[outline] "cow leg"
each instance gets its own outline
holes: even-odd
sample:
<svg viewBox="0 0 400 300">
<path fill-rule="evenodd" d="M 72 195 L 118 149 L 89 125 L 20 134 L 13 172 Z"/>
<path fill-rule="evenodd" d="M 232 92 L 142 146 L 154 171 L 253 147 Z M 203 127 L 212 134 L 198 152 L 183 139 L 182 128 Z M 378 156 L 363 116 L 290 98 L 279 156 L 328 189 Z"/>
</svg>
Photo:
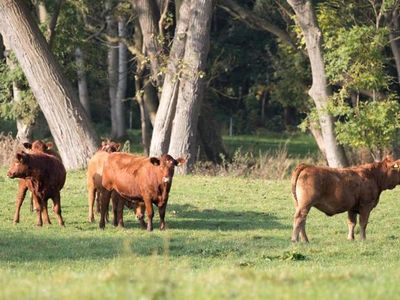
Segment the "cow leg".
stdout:
<svg viewBox="0 0 400 300">
<path fill-rule="evenodd" d="M 104 229 L 105 227 L 105 220 L 106 214 L 108 210 L 111 195 L 111 191 L 106 191 L 108 190 L 103 189 L 101 193 L 101 199 L 100 197 L 101 202 L 100 207 L 101 209 L 99 227 L 100 229 Z"/>
<path fill-rule="evenodd" d="M 116 226 L 118 225 L 118 209 L 119 201 L 118 196 L 115 195 L 115 192 L 113 192 L 111 196 L 112 203 L 113 219 L 113 225 Z"/>
<path fill-rule="evenodd" d="M 148 220 L 147 227 L 147 231 L 152 231 L 153 229 L 153 219 L 154 213 L 151 198 L 146 198 L 148 199 L 144 199 L 144 200 L 146 211 L 147 216 Z"/>
<path fill-rule="evenodd" d="M 51 224 L 48 212 L 48 200 L 46 200 L 43 204 L 42 210 L 41 215 L 42 213 L 42 219 L 44 224 Z"/>
<path fill-rule="evenodd" d="M 140 226 L 142 229 L 146 229 L 147 225 L 145 221 L 144 222 L 144 217 L 145 207 L 144 203 L 140 202 L 135 202 L 134 204 L 135 214 L 137 219 L 138 219 Z"/>
<path fill-rule="evenodd" d="M 36 196 L 33 197 L 34 205 L 37 215 L 37 226 L 41 226 L 43 225 L 42 216 L 42 212 L 43 200 Z"/>
<path fill-rule="evenodd" d="M 23 180 L 20 180 L 16 199 L 16 208 L 13 221 L 14 224 L 19 223 L 20 219 L 20 210 L 28 189 L 25 184 L 22 184 L 21 181 Z"/>
<path fill-rule="evenodd" d="M 118 196 L 117 207 L 117 223 L 118 227 L 124 228 L 123 216 L 123 212 L 125 203 L 125 200 L 119 197 Z"/>
<path fill-rule="evenodd" d="M 299 240 L 299 235 L 301 231 L 302 233 L 302 239 L 304 242 L 308 242 L 308 238 L 306 234 L 305 229 L 306 218 L 308 213 L 310 209 L 310 207 L 297 207 L 296 210 L 294 217 L 293 227 L 292 238 L 291 237 L 292 242 L 298 242 Z"/>
<path fill-rule="evenodd" d="M 160 207 L 159 208 L 160 224 L 160 230 L 164 230 L 165 228 L 165 216 L 167 203 L 165 203 Z"/>
<path fill-rule="evenodd" d="M 348 235 L 347 239 L 350 240 L 354 240 L 354 231 L 357 221 L 357 213 L 356 213 L 352 211 L 348 211 Z"/>
<path fill-rule="evenodd" d="M 360 225 L 360 232 L 361 240 L 365 240 L 366 238 L 366 229 L 370 213 L 370 212 L 369 208 L 368 210 L 364 209 L 365 210 L 360 210 L 360 215 L 359 219 Z"/>
<path fill-rule="evenodd" d="M 64 226 L 64 222 L 62 216 L 61 211 L 60 194 L 58 193 L 52 198 L 53 200 L 53 210 L 57 217 L 59 225 L 62 226 Z"/>
<path fill-rule="evenodd" d="M 88 221 L 91 223 L 95 222 L 94 221 L 94 211 L 93 211 L 95 199 L 96 197 L 96 189 L 92 186 L 88 186 Z M 100 200 L 97 200 L 97 204 L 99 201 Z"/>
</svg>

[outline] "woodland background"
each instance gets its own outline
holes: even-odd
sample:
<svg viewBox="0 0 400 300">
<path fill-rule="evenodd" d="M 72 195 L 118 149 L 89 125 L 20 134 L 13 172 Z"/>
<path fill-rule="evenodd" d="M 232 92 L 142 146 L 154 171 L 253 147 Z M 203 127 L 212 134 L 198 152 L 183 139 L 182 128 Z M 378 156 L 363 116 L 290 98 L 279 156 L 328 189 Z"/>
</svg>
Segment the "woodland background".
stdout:
<svg viewBox="0 0 400 300">
<path fill-rule="evenodd" d="M 3 37 L 0 59 L 0 132 L 10 133 L 19 140 L 42 138 L 54 140 L 66 165 L 69 169 L 84 167 L 86 159 L 92 154 L 101 137 L 140 145 L 144 154 L 157 155 L 167 151 L 175 156 L 187 154 L 190 160 L 185 172 L 191 172 L 196 161 L 209 161 L 217 165 L 233 158 L 233 153 L 226 150 L 222 137 L 236 135 L 269 136 L 291 136 L 302 130 L 313 137 L 325 162 L 332 166 L 342 166 L 380 158 L 387 153 L 398 153 L 400 56 L 399 43 L 399 2 L 394 0 L 321 1 L 237 0 L 202 1 L 135 0 L 131 1 L 58 0 L 36 1 L 0 1 L 0 31 Z M 38 41 L 36 53 L 22 31 L 25 27 L 30 29 L 33 42 Z M 53 80 L 67 92 L 51 96 Z M 41 69 L 54 66 L 48 77 Z M 14 24 L 10 17 L 14 11 L 17 18 Z M 82 157 L 81 161 L 71 161 L 72 156 Z M 36 64 L 44 68 L 33 69 Z"/>
</svg>

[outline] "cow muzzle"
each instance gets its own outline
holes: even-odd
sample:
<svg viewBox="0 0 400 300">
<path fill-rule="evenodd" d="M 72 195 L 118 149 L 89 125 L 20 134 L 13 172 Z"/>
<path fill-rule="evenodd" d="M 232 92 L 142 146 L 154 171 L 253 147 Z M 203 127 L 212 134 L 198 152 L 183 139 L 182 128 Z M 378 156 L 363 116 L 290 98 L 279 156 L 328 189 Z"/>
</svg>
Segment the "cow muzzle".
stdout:
<svg viewBox="0 0 400 300">
<path fill-rule="evenodd" d="M 163 177 L 162 179 L 163 183 L 169 183 L 171 181 L 171 177 Z"/>
</svg>

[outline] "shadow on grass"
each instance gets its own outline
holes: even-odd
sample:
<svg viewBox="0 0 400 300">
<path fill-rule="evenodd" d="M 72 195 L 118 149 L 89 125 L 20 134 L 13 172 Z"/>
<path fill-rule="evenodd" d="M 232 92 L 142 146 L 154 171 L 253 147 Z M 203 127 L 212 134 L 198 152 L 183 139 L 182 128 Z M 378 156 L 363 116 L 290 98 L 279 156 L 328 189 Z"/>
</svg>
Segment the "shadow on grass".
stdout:
<svg viewBox="0 0 400 300">
<path fill-rule="evenodd" d="M 263 229 L 281 229 L 286 230 L 292 227 L 287 224 L 283 224 L 279 222 L 277 217 L 271 214 L 265 212 L 245 211 L 225 211 L 213 209 L 208 209 L 200 210 L 196 207 L 188 204 L 183 205 L 173 204 L 168 207 L 169 212 L 176 212 L 178 218 L 170 218 L 167 221 L 169 228 L 187 230 L 207 230 L 230 231 L 242 230 Z"/>
</svg>

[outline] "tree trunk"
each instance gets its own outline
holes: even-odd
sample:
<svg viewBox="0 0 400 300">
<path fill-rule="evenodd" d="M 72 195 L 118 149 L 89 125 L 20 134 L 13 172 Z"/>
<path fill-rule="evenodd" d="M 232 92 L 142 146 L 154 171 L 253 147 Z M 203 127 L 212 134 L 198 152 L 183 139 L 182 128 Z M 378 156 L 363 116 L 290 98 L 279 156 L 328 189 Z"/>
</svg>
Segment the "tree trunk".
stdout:
<svg viewBox="0 0 400 300">
<path fill-rule="evenodd" d="M 158 109 L 154 125 L 150 148 L 150 156 L 159 156 L 168 151 L 171 133 L 173 119 L 175 115 L 176 104 L 180 79 L 180 62 L 184 54 L 188 28 L 191 16 L 190 5 L 191 0 L 183 1 L 183 3 L 180 8 L 180 16 L 177 22 L 174 38 L 170 53 Z"/>
<path fill-rule="evenodd" d="M 204 95 L 205 85 L 204 74 L 209 48 L 209 40 L 212 15 L 214 6 L 213 1 L 207 0 L 195 0 L 191 2 L 191 18 L 188 31 L 183 60 L 185 66 L 180 83 L 175 116 L 171 136 L 170 144 L 168 153 L 174 157 L 178 157 L 184 155 L 189 155 L 187 163 L 182 167 L 180 171 L 185 174 L 191 170 L 196 159 L 197 145 L 196 141 L 198 118 L 202 100 Z"/>
<path fill-rule="evenodd" d="M 123 42 L 119 42 L 118 53 L 119 53 L 118 64 L 118 82 L 116 96 L 116 108 L 117 133 L 116 138 L 123 138 L 126 134 L 125 108 L 124 102 L 126 96 L 128 71 L 127 48 Z M 118 33 L 120 38 L 126 38 L 126 21 L 123 19 L 118 22 Z"/>
<path fill-rule="evenodd" d="M 78 89 L 80 103 L 81 103 L 89 119 L 91 114 L 90 111 L 90 105 L 88 91 L 87 80 L 85 68 L 85 63 L 84 56 L 79 46 L 75 50 L 75 57 L 77 73 Z"/>
<path fill-rule="evenodd" d="M 160 64 L 161 54 L 160 56 L 161 48 L 160 44 L 158 41 L 159 32 L 158 21 L 160 17 L 159 9 L 156 1 L 152 0 L 132 0 L 133 6 L 138 15 L 141 30 L 143 37 L 143 42 L 145 49 L 145 54 L 149 57 L 150 63 L 151 75 L 152 79 L 159 88 L 162 83 L 162 77 L 160 73 Z"/>
<path fill-rule="evenodd" d="M 393 10 L 392 15 L 392 19 L 390 23 L 389 24 L 390 31 L 389 32 L 390 44 L 393 55 L 395 62 L 397 73 L 398 78 L 398 82 L 396 83 L 400 84 L 400 54 L 399 37 L 400 39 L 399 32 L 399 22 L 398 17 L 399 19 L 397 8 Z"/>
<path fill-rule="evenodd" d="M 152 126 L 154 127 L 158 106 L 158 96 L 157 89 L 154 85 L 150 84 L 147 84 L 144 88 L 144 103 L 146 107 L 146 110 Z"/>
<path fill-rule="evenodd" d="M 327 105 L 331 92 L 327 83 L 322 51 L 322 34 L 318 26 L 315 14 L 310 0 L 287 0 L 295 12 L 299 24 L 304 35 L 308 54 L 310 60 L 312 75 L 312 88 L 308 91 L 316 106 L 318 113 L 320 125 L 325 147 L 326 156 L 329 166 L 334 167 L 342 167 L 348 165 L 348 163 L 343 148 L 337 142 L 334 130 L 334 119 L 327 111 Z"/>
<path fill-rule="evenodd" d="M 111 120 L 111 137 L 116 139 L 117 135 L 117 122 L 118 124 L 117 115 L 116 105 L 117 100 L 116 98 L 118 83 L 118 58 L 119 52 L 118 47 L 118 43 L 114 42 L 108 42 L 108 55 L 107 59 L 108 65 L 108 71 L 109 93 L 110 106 Z M 111 11 L 112 7 L 112 0 L 107 0 L 105 3 L 105 9 L 109 12 L 106 17 L 107 29 L 107 33 L 109 36 L 116 37 L 118 33 L 117 23 L 113 18 Z"/>
<path fill-rule="evenodd" d="M 96 150 L 96 136 L 79 101 L 66 77 L 62 74 L 61 69 L 39 29 L 23 1 L 0 0 L 0 32 L 9 43 L 17 58 L 33 92 L 44 114 L 66 169 L 73 169 L 84 168 L 87 164 L 87 160 Z"/>
</svg>

